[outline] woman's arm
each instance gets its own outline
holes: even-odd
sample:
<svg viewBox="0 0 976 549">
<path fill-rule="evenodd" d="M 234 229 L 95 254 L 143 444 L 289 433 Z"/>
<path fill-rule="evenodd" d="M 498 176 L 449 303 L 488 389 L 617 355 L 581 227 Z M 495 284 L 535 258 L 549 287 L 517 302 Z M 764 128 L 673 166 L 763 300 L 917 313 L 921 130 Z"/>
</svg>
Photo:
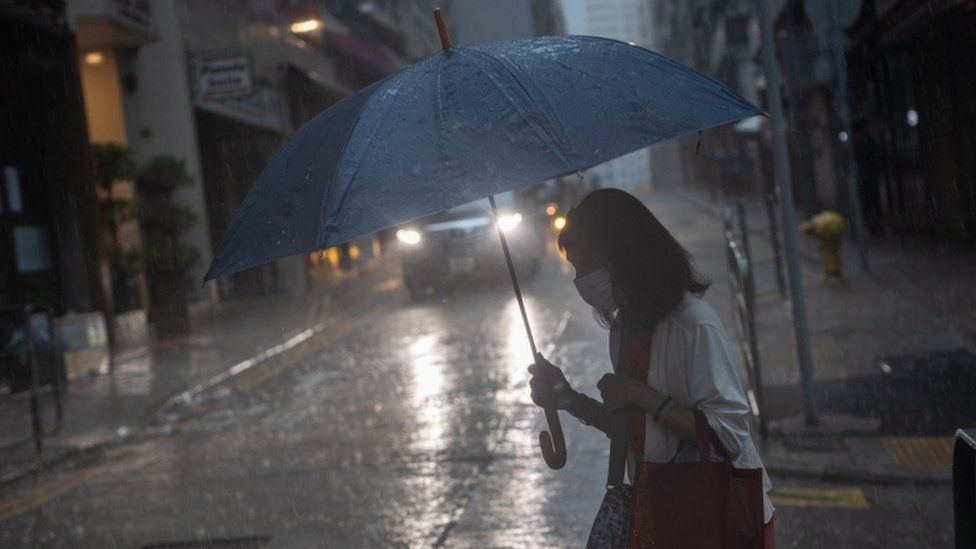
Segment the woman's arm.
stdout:
<svg viewBox="0 0 976 549">
<path fill-rule="evenodd" d="M 684 406 L 675 404 L 664 417 L 657 420 L 677 435 L 682 441 L 693 444 L 697 444 L 697 434 L 693 409 Z M 634 388 L 635 394 L 633 403 L 643 409 L 653 417 L 665 400 L 666 396 L 645 384 L 640 383 Z"/>
<path fill-rule="evenodd" d="M 629 405 L 637 405 L 653 417 L 662 405 L 666 396 L 644 383 L 619 374 L 607 374 L 600 381 L 598 385 L 604 400 L 604 410 L 611 411 Z M 662 424 L 673 432 L 683 441 L 694 444 L 697 442 L 696 426 L 693 412 L 691 408 L 675 404 L 664 417 L 658 419 Z"/>
<path fill-rule="evenodd" d="M 581 392 L 576 392 L 575 396 L 571 399 L 566 409 L 569 413 L 578 419 L 584 424 L 594 427 L 609 436 L 609 422 L 607 417 L 603 413 L 601 403 Z"/>
</svg>

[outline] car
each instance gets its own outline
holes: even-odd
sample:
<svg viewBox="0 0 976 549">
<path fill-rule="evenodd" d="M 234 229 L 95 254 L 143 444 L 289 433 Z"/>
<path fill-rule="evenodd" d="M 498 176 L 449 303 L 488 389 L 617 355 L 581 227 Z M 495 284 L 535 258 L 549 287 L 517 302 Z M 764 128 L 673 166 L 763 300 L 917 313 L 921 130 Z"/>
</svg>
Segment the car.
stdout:
<svg viewBox="0 0 976 549">
<path fill-rule="evenodd" d="M 464 282 L 509 280 L 503 252 L 487 200 L 479 200 L 422 218 L 397 228 L 396 236 L 401 252 L 403 277 L 406 288 L 414 298 L 430 295 L 439 290 L 451 289 Z M 508 192 L 495 197 L 499 207 L 498 225 L 505 234 L 518 275 L 523 279 L 529 279 L 535 274 L 544 251 L 549 223 L 543 208 L 538 208 L 532 200 L 521 200 L 519 194 Z"/>
</svg>

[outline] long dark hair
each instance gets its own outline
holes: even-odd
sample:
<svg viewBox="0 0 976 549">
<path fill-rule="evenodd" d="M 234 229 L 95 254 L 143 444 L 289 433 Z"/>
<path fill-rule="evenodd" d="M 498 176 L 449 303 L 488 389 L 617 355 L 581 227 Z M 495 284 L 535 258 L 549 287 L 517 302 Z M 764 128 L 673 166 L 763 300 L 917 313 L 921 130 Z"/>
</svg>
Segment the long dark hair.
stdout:
<svg viewBox="0 0 976 549">
<path fill-rule="evenodd" d="M 609 260 L 609 268 L 616 292 L 622 294 L 617 300 L 621 308 L 616 317 L 611 311 L 594 310 L 598 320 L 604 328 L 612 328 L 620 325 L 650 331 L 682 302 L 686 291 L 702 296 L 712 283 L 693 268 L 690 255 L 640 200 L 625 191 L 609 188 L 592 191 L 574 208 L 567 213 L 565 226 L 558 239 L 559 249 L 564 250 L 567 244 L 585 235 L 603 250 Z"/>
</svg>

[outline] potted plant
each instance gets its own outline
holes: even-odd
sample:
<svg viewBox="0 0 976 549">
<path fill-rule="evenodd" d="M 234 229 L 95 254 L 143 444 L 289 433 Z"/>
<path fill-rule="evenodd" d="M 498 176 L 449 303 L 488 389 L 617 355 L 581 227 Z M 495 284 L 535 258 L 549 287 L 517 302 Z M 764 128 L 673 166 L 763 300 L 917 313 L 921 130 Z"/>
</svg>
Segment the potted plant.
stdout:
<svg viewBox="0 0 976 549">
<path fill-rule="evenodd" d="M 150 301 L 148 313 L 148 321 L 155 326 L 157 335 L 164 337 L 186 333 L 189 327 L 186 303 L 190 281 L 187 277 L 188 270 L 199 261 L 200 257 L 198 250 L 181 244 L 180 237 L 197 222 L 196 213 L 174 202 L 174 194 L 179 188 L 192 184 L 193 179 L 187 170 L 184 161 L 168 155 L 160 155 L 152 159 L 139 170 L 135 180 L 138 197 L 137 212 L 140 222 L 144 245 L 141 254 L 141 265 L 148 277 Z"/>
</svg>

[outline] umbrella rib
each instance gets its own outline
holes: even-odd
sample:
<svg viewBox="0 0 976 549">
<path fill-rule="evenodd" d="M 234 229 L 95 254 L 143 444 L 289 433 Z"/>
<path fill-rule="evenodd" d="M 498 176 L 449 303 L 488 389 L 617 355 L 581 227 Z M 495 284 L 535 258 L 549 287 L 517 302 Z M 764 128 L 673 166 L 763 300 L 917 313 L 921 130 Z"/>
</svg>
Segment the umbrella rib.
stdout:
<svg viewBox="0 0 976 549">
<path fill-rule="evenodd" d="M 320 248 L 326 247 L 328 237 L 335 232 L 338 226 L 338 212 L 342 209 L 352 185 L 351 183 L 361 166 L 360 162 L 354 174 L 341 190 L 341 194 L 338 198 L 338 204 L 333 204 L 332 196 L 336 193 L 330 192 L 333 186 L 326 186 L 324 190 L 320 210 L 317 244 Z M 393 79 L 392 77 L 377 83 L 376 89 L 372 92 L 359 109 L 349 129 L 336 163 L 333 179 L 336 187 L 344 183 L 341 178 L 343 168 L 346 164 L 346 152 L 363 114 L 381 92 Z M 333 222 L 329 224 L 323 224 L 323 220 L 326 219 L 327 209 L 337 214 L 333 217 Z M 320 145 L 319 151 L 324 144 L 324 140 Z"/>
<path fill-rule="evenodd" d="M 524 93 L 525 97 L 531 100 L 533 105 L 538 106 L 520 80 L 517 74 L 491 55 L 469 48 L 455 49 L 457 53 L 472 60 L 472 65 L 485 75 L 488 79 L 501 93 L 506 100 L 521 117 L 526 122 L 532 127 L 534 133 L 542 144 L 561 161 L 568 171 L 575 170 L 566 153 L 559 138 L 530 117 L 528 112 L 524 112 L 506 91 L 505 87 L 499 83 L 494 74 L 488 71 L 470 56 L 465 55 L 470 52 L 480 55 L 494 62 L 505 71 Z M 540 113 L 545 120 L 546 124 L 551 128 L 553 124 L 549 116 L 543 109 L 537 108 L 536 111 Z"/>
</svg>

